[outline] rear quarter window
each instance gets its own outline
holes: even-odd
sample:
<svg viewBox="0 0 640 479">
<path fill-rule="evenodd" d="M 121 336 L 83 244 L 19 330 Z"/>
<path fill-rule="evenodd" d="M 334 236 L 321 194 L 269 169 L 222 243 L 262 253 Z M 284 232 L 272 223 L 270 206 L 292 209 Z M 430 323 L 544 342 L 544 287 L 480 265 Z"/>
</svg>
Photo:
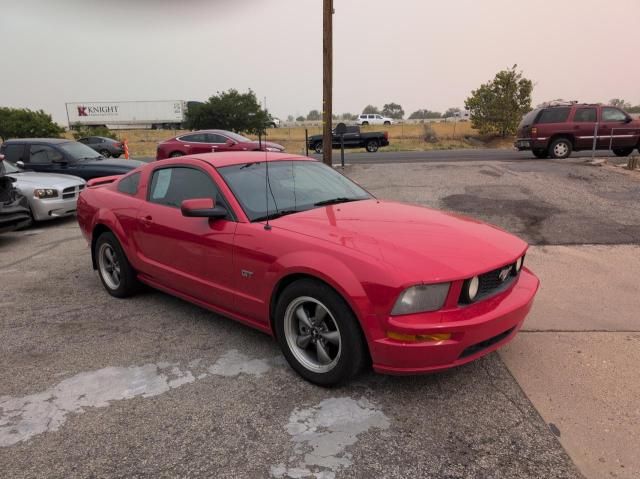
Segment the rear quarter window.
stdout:
<svg viewBox="0 0 640 479">
<path fill-rule="evenodd" d="M 538 124 L 551 123 L 561 123 L 567 121 L 570 112 L 570 108 L 551 108 L 542 111 L 537 121 Z"/>
<path fill-rule="evenodd" d="M 0 148 L 0 152 L 4 155 L 6 160 L 12 163 L 16 163 L 18 161 L 24 161 L 24 148 L 25 150 L 24 144 L 5 144 Z"/>
<path fill-rule="evenodd" d="M 127 176 L 121 179 L 118 183 L 117 188 L 119 192 L 130 195 L 134 195 L 137 193 L 140 179 L 140 174 L 139 172 Z"/>
</svg>

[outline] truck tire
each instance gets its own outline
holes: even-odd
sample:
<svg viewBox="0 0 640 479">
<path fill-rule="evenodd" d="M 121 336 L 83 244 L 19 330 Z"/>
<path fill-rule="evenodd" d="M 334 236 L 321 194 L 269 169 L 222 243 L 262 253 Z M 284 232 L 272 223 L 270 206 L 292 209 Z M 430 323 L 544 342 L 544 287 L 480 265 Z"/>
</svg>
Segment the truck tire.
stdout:
<svg viewBox="0 0 640 479">
<path fill-rule="evenodd" d="M 385 125 L 389 126 L 390 125 L 392 124 L 388 121 L 385 121 L 384 124 Z"/>
<path fill-rule="evenodd" d="M 314 143 L 313 148 L 316 153 L 321 154 L 323 153 L 323 145 L 322 141 L 317 141 L 319 142 Z"/>
<path fill-rule="evenodd" d="M 102 150 L 99 151 L 99 152 L 102 156 L 106 158 L 110 158 L 111 157 L 111 153 L 108 150 L 104 149 Z"/>
<path fill-rule="evenodd" d="M 549 157 L 548 152 L 544 149 L 533 149 L 532 152 L 535 157 L 539 159 L 545 159 Z"/>
<path fill-rule="evenodd" d="M 369 122 L 368 121 L 364 121 L 360 124 L 363 126 L 368 126 L 369 124 Z"/>
<path fill-rule="evenodd" d="M 573 147 L 571 140 L 567 138 L 558 138 L 553 141 L 549 147 L 549 157 L 557 159 L 565 159 L 569 157 L 572 151 Z"/>
<path fill-rule="evenodd" d="M 377 152 L 379 147 L 378 141 L 376 140 L 368 140 L 365 146 L 367 152 L 372 153 Z"/>
<path fill-rule="evenodd" d="M 619 157 L 623 157 L 628 156 L 633 152 L 633 147 L 629 147 L 627 148 L 615 148 L 612 150 L 615 155 Z"/>
</svg>

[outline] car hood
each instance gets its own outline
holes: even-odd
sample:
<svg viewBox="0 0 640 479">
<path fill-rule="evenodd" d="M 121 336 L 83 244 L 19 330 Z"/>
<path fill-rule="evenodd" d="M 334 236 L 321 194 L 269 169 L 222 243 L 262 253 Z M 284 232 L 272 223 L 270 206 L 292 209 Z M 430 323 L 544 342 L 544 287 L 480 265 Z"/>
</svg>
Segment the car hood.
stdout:
<svg viewBox="0 0 640 479">
<path fill-rule="evenodd" d="M 281 145 L 273 142 L 266 141 L 262 141 L 261 143 L 263 147 L 266 146 L 266 147 L 275 148 L 279 149 L 284 151 L 285 147 Z M 247 142 L 243 144 L 248 145 L 253 148 L 259 148 L 260 146 L 260 142 L 258 141 L 254 141 L 250 142 Z"/>
<path fill-rule="evenodd" d="M 146 163 L 137 160 L 133 160 L 119 159 L 109 158 L 111 159 L 92 159 L 81 162 L 80 164 L 90 165 L 92 166 L 97 165 L 122 169 L 122 168 L 129 169 L 134 169 Z"/>
<path fill-rule="evenodd" d="M 401 281 L 412 282 L 420 281 L 437 282 L 466 278 L 492 270 L 513 262 L 526 251 L 528 243 L 496 227 L 468 218 L 423 207 L 372 199 L 318 208 L 282 217 L 272 221 L 272 226 L 309 236 L 367 255 L 401 276 Z"/>
<path fill-rule="evenodd" d="M 14 173 L 7 175 L 16 179 L 18 185 L 25 185 L 27 184 L 34 187 L 57 188 L 64 188 L 86 183 L 83 179 L 75 176 L 59 174 L 48 173 L 28 172 Z"/>
</svg>

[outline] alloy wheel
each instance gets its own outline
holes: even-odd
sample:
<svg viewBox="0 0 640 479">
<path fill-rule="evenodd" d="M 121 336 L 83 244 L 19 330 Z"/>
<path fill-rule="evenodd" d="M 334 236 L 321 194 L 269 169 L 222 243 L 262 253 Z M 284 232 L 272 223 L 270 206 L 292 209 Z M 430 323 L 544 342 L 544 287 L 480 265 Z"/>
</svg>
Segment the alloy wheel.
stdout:
<svg viewBox="0 0 640 479">
<path fill-rule="evenodd" d="M 115 290 L 120 286 L 121 278 L 121 269 L 117 254 L 112 246 L 108 243 L 103 243 L 100 247 L 98 257 L 99 267 L 100 273 L 105 283 L 110 289 Z"/>
<path fill-rule="evenodd" d="M 567 144 L 563 142 L 558 142 L 554 147 L 554 155 L 559 158 L 563 158 L 568 155 L 569 151 L 568 145 Z"/>
<path fill-rule="evenodd" d="M 295 357 L 307 370 L 317 373 L 325 373 L 332 370 L 339 361 L 342 350 L 342 343 L 340 330 L 334 317 L 326 306 L 314 298 L 305 296 L 294 299 L 286 309 L 284 320 L 284 328 L 285 338 L 290 351 Z"/>
</svg>

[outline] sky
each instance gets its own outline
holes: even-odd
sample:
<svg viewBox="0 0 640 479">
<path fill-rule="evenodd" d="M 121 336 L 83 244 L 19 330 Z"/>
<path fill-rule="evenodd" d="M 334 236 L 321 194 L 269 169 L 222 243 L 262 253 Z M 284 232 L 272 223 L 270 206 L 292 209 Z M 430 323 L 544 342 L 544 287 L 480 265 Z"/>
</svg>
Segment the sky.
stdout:
<svg viewBox="0 0 640 479">
<path fill-rule="evenodd" d="M 144 100 L 204 100 L 216 92 L 234 88 L 243 91 L 251 88 L 274 116 L 305 115 L 312 109 L 322 110 L 322 0 L 0 0 L 0 105 L 47 110 L 59 123 L 66 124 L 65 102 Z M 601 103 L 617 97 L 640 105 L 640 0 L 334 0 L 334 113 L 359 113 L 368 104 L 401 103 L 407 115 L 420 108 L 443 111 L 450 107 L 462 107 L 469 93 L 500 71 L 516 64 L 534 83 L 534 105 L 555 98 Z"/>
</svg>

